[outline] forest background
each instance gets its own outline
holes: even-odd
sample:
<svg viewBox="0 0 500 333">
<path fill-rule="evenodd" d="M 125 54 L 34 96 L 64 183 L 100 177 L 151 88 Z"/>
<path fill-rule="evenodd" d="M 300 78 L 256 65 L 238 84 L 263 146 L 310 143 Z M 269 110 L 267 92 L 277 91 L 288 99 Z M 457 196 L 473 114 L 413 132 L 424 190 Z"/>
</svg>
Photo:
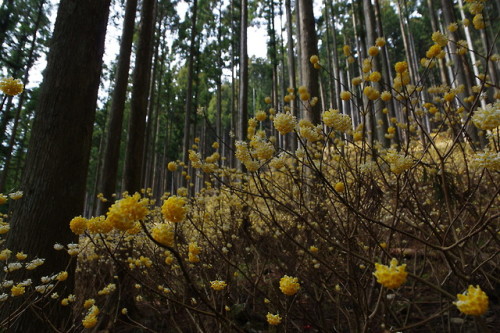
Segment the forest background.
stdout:
<svg viewBox="0 0 500 333">
<path fill-rule="evenodd" d="M 444 299 L 479 283 L 498 302 L 498 141 L 499 1 L 422 1 L 193 0 L 61 1 L 59 6 L 47 0 L 7 0 L 0 2 L 1 75 L 18 79 L 24 88 L 12 95 L 5 87 L 0 118 L 0 193 L 4 193 L 4 273 L 1 325 L 7 329 L 36 330 L 35 321 L 59 331 L 129 327 L 162 331 L 173 325 L 179 330 L 302 330 L 324 331 L 334 326 L 340 331 L 430 328 L 438 321 L 444 331 L 458 324 L 461 330 L 488 331 L 496 319 L 459 317 Z M 373 263 L 389 262 L 392 257 L 412 260 L 415 284 L 401 291 L 404 301 L 375 284 Z M 294 296 L 297 282 L 312 281 L 291 302 L 270 292 L 278 274 L 292 288 L 280 288 L 285 295 Z M 118 286 L 118 294 L 99 306 L 85 302 L 94 294 L 111 295 Z M 142 281 L 133 271 L 154 266 L 158 272 L 150 280 Z M 155 314 L 141 321 L 145 308 L 152 306 L 168 318 L 156 324 Z M 97 261 L 101 276 L 95 286 L 85 284 Z M 127 217 L 112 223 L 115 210 L 130 205 Z M 398 277 L 405 269 L 392 261 L 388 269 Z M 441 260 L 447 263 L 445 270 L 424 271 Z M 36 271 L 21 265 L 25 251 Z M 211 285 L 212 292 L 226 290 L 223 298 L 206 291 L 202 285 Z M 336 269 L 330 261 L 335 252 L 342 253 Z M 112 225 L 113 236 L 107 235 L 100 223 Z M 298 280 L 286 275 L 297 276 L 304 262 L 308 268 Z M 418 199 L 417 187 L 428 194 L 427 200 Z M 352 219 L 359 223 L 352 230 L 343 223 Z M 75 255 L 53 250 L 56 243 Z M 167 274 L 164 266 L 171 260 L 177 262 Z M 292 265 L 294 253 L 304 260 Z M 251 31 L 267 32 L 256 39 Z M 232 226 L 216 223 L 230 218 Z M 204 264 L 196 267 L 201 251 Z M 426 300 L 427 287 L 435 293 Z M 15 261 L 9 253 L 22 253 Z M 213 269 L 220 259 L 224 267 Z M 231 249 L 236 242 L 247 245 Z M 203 325 L 203 315 L 212 319 Z"/>
</svg>

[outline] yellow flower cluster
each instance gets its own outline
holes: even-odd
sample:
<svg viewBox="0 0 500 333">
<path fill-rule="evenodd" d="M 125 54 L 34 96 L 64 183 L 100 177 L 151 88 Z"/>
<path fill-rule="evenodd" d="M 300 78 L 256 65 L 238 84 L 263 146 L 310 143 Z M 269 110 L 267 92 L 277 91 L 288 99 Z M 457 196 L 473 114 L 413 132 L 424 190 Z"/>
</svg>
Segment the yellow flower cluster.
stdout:
<svg viewBox="0 0 500 333">
<path fill-rule="evenodd" d="M 154 226 L 151 231 L 151 235 L 154 240 L 163 245 L 171 247 L 174 245 L 174 233 L 172 227 L 165 223 L 163 223 Z"/>
<path fill-rule="evenodd" d="M 168 163 L 167 166 L 168 171 L 173 172 L 175 172 L 177 170 L 178 166 L 176 162 L 172 161 Z"/>
<path fill-rule="evenodd" d="M 171 196 L 166 200 L 162 206 L 161 210 L 163 215 L 166 220 L 172 222 L 176 223 L 184 221 L 187 213 L 187 206 L 186 208 L 187 200 L 185 197 L 175 196 Z"/>
<path fill-rule="evenodd" d="M 299 97 L 302 101 L 308 101 L 311 97 L 309 92 L 307 88 L 308 87 L 302 86 L 301 85 L 298 89 Z"/>
<path fill-rule="evenodd" d="M 498 153 L 490 151 L 484 151 L 486 152 L 476 154 L 474 159 L 472 163 L 472 166 L 485 168 L 494 171 L 500 171 L 500 153 Z"/>
<path fill-rule="evenodd" d="M 300 289 L 300 285 L 298 282 L 298 278 L 296 277 L 291 277 L 287 275 L 286 275 L 281 278 L 279 283 L 280 287 L 279 287 L 282 292 L 286 295 L 291 296 L 295 295 L 299 290 Z"/>
<path fill-rule="evenodd" d="M 213 281 L 210 281 L 211 287 L 213 290 L 218 291 L 224 290 L 227 286 L 227 283 L 225 281 L 221 280 L 217 280 Z"/>
<path fill-rule="evenodd" d="M 366 86 L 363 91 L 363 92 L 368 98 L 369 99 L 373 101 L 378 99 L 380 96 L 380 92 L 376 89 L 370 86 Z"/>
<path fill-rule="evenodd" d="M 280 314 L 272 314 L 268 312 L 266 316 L 267 321 L 269 325 L 275 326 L 280 324 L 282 320 L 282 318 L 278 315 Z"/>
<path fill-rule="evenodd" d="M 148 205 L 148 199 L 145 198 L 141 199 L 140 193 L 136 193 L 132 196 L 127 196 L 114 203 L 109 209 L 107 213 L 107 221 L 115 228 L 122 231 L 126 231 L 135 227 L 137 222 L 145 218 L 149 214 Z"/>
<path fill-rule="evenodd" d="M 479 286 L 474 287 L 470 284 L 467 290 L 464 294 L 457 294 L 458 301 L 452 303 L 455 304 L 459 310 L 461 312 L 467 315 L 479 316 L 483 314 L 488 310 L 489 302 L 488 296 L 486 294 Z"/>
<path fill-rule="evenodd" d="M 103 216 L 96 216 L 98 217 L 94 217 L 87 220 L 87 227 L 88 231 L 92 234 L 100 233 L 104 234 L 109 232 L 113 229 L 113 225 L 111 225 L 110 221 Z"/>
<path fill-rule="evenodd" d="M 402 173 L 412 167 L 414 163 L 412 158 L 409 156 L 405 156 L 398 154 L 395 150 L 391 149 L 389 150 L 388 150 L 385 157 L 387 161 L 390 165 L 390 170 L 397 175 L 401 174 Z"/>
<path fill-rule="evenodd" d="M 70 228 L 72 232 L 78 235 L 80 235 L 84 233 L 86 231 L 87 227 L 87 219 L 81 216 L 77 216 L 79 217 L 74 217 L 70 222 Z"/>
<path fill-rule="evenodd" d="M 11 295 L 14 296 L 19 296 L 24 294 L 25 292 L 25 286 L 19 284 L 11 287 Z"/>
<path fill-rule="evenodd" d="M 322 119 L 325 125 L 336 130 L 341 132 L 345 132 L 351 129 L 352 123 L 350 116 L 343 114 L 339 113 L 339 110 L 334 109 L 330 109 L 322 114 Z"/>
<path fill-rule="evenodd" d="M 301 137 L 309 141 L 310 142 L 315 142 L 321 139 L 321 127 L 315 127 L 309 120 L 303 119 L 299 121 L 299 133 Z"/>
<path fill-rule="evenodd" d="M 377 282 L 381 284 L 385 287 L 389 289 L 394 289 L 399 287 L 406 281 L 408 273 L 405 271 L 406 267 L 406 264 L 400 265 L 398 267 L 398 259 L 393 258 L 390 263 L 389 267 L 375 262 L 376 271 L 372 274 L 377 278 Z"/>
<path fill-rule="evenodd" d="M 273 122 L 276 129 L 282 135 L 284 135 L 293 131 L 296 125 L 296 120 L 294 116 L 290 113 L 278 113 L 275 117 Z"/>
<path fill-rule="evenodd" d="M 200 261 L 199 254 L 201 253 L 201 249 L 196 242 L 190 242 L 188 248 L 188 261 L 192 263 L 195 263 Z"/>
<path fill-rule="evenodd" d="M 259 110 L 261 111 L 256 112 L 255 119 L 261 122 L 267 119 L 267 115 L 265 111 Z"/>
<path fill-rule="evenodd" d="M 475 111 L 473 117 L 472 115 L 472 120 L 475 125 L 479 128 L 483 130 L 491 130 L 495 129 L 500 126 L 500 102 L 496 102 L 493 104 L 488 104 L 483 108 L 479 108 Z"/>
<path fill-rule="evenodd" d="M 19 94 L 23 92 L 24 87 L 20 79 L 14 79 L 11 77 L 7 78 L 4 78 L 0 80 L 0 90 L 7 95 L 12 96 L 18 95 Z"/>
<path fill-rule="evenodd" d="M 99 313 L 99 310 L 97 306 L 93 305 L 89 310 L 87 314 L 83 320 L 82 321 L 84 328 L 93 328 L 97 323 L 97 317 Z"/>
</svg>

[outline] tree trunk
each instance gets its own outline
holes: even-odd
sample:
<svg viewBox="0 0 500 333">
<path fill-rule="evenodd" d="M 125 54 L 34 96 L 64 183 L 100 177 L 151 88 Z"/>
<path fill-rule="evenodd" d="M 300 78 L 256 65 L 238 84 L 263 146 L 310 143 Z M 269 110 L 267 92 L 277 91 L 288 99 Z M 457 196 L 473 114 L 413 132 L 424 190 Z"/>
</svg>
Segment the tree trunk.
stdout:
<svg viewBox="0 0 500 333">
<path fill-rule="evenodd" d="M 238 140 L 246 140 L 246 135 L 248 120 L 248 63 L 247 40 L 248 11 L 248 4 L 247 0 L 242 0 L 241 5 L 241 17 L 240 40 L 240 72 L 239 95 L 239 113 L 238 136 Z"/>
<path fill-rule="evenodd" d="M 310 62 L 310 56 L 318 54 L 317 40 L 314 15 L 313 10 L 313 2 L 309 0 L 299 0 L 299 10 L 301 22 L 299 33 L 300 33 L 301 66 L 302 76 L 302 85 L 307 87 L 311 96 L 320 98 L 319 93 L 318 69 L 317 71 Z M 314 124 L 319 124 L 321 120 L 320 111 L 321 102 L 319 102 L 314 106 L 309 106 L 306 108 L 305 117 Z"/>
<path fill-rule="evenodd" d="M 66 244 L 77 241 L 77 237 L 71 233 L 68 223 L 76 215 L 82 213 L 85 194 L 85 188 L 99 81 L 102 65 L 102 59 L 110 0 L 61 0 L 59 7 L 43 82 L 41 86 L 38 107 L 34 121 L 21 188 L 24 192 L 24 198 L 12 204 L 11 230 L 7 239 L 7 247 L 14 252 L 23 251 L 31 258 L 46 258 L 45 264 L 30 273 L 29 277 L 36 283 L 43 276 L 67 270 L 70 277 L 62 286 L 67 290 L 73 290 L 75 264 L 68 266 L 70 259 L 64 251 L 55 252 L 52 247 L 56 243 Z M 66 331 L 72 323 L 69 307 L 62 307 L 58 302 L 36 304 L 42 309 L 36 314 L 28 309 L 8 330 L 14 332 L 47 332 L 53 330 L 47 325 L 47 320 L 62 331 Z M 47 318 L 43 322 L 37 315 Z"/>
<path fill-rule="evenodd" d="M 289 87 L 296 89 L 296 76 L 295 63 L 294 46 L 292 26 L 293 24 L 292 20 L 291 7 L 291 0 L 285 0 L 285 8 L 287 24 L 286 23 L 287 37 L 287 51 L 288 73 Z M 290 100 L 291 113 L 295 116 L 299 117 L 298 109 L 297 98 Z M 291 136 L 288 136 L 290 143 L 288 147 L 291 151 L 295 151 L 297 148 L 297 139 L 295 135 Z"/>
<path fill-rule="evenodd" d="M 124 189 L 130 193 L 139 192 L 141 188 L 142 170 L 142 161 L 144 149 L 146 119 L 150 82 L 152 55 L 152 47 L 153 36 L 155 0 L 144 0 L 141 15 L 141 23 L 133 80 L 129 129 L 129 133 L 124 170 Z"/>
<path fill-rule="evenodd" d="M 99 201 L 97 213 L 101 215 L 105 213 L 112 203 L 112 194 L 115 193 L 117 179 L 120 149 L 120 142 L 123 123 L 123 116 L 125 105 L 130 65 L 130 60 L 134 31 L 137 4 L 137 0 L 127 0 L 119 54 L 115 86 L 112 97 L 108 128 L 106 134 L 106 143 L 98 190 L 109 200 L 106 202 Z"/>
<path fill-rule="evenodd" d="M 196 25 L 197 15 L 197 6 L 198 0 L 193 0 L 192 11 L 191 25 L 190 48 L 188 60 L 188 77 L 185 108 L 184 130 L 183 145 L 183 160 L 187 167 L 188 164 L 188 151 L 190 146 L 191 134 L 191 122 L 193 103 L 193 81 L 194 65 L 196 49 L 196 41 L 197 29 Z M 183 186 L 187 186 L 187 182 L 185 177 L 182 178 Z"/>
</svg>

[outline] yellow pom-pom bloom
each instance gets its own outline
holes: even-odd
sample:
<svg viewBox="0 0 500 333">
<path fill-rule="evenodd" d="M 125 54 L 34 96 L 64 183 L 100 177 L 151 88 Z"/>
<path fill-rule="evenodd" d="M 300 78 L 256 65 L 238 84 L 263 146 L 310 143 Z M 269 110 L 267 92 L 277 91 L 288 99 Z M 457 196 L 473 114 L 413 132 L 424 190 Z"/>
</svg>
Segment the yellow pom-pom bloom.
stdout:
<svg viewBox="0 0 500 333">
<path fill-rule="evenodd" d="M 310 62 L 313 64 L 317 64 L 319 61 L 319 57 L 316 55 L 312 55 L 310 58 Z"/>
<path fill-rule="evenodd" d="M 352 96 L 352 94 L 348 91 L 341 91 L 340 96 L 341 99 L 345 101 L 350 100 Z"/>
<path fill-rule="evenodd" d="M 377 82 L 381 80 L 382 77 L 380 72 L 376 71 L 374 72 L 373 72 L 369 75 L 368 80 L 373 82 Z"/>
<path fill-rule="evenodd" d="M 478 14 L 474 16 L 473 21 L 474 28 L 478 30 L 486 28 L 485 27 L 485 25 L 484 21 L 483 16 L 482 14 Z"/>
<path fill-rule="evenodd" d="M 174 234 L 173 229 L 167 224 L 163 223 L 157 225 L 152 228 L 151 233 L 152 238 L 159 243 L 166 246 L 172 247 L 174 243 Z"/>
<path fill-rule="evenodd" d="M 376 271 L 372 274 L 377 278 L 377 282 L 381 284 L 385 287 L 389 289 L 394 289 L 399 287 L 406 281 L 408 273 L 405 270 L 407 265 L 405 264 L 398 266 L 398 259 L 393 258 L 390 263 L 389 267 L 375 262 Z"/>
<path fill-rule="evenodd" d="M 350 56 L 351 55 L 351 51 L 350 46 L 346 45 L 344 45 L 343 48 L 343 52 L 346 57 Z"/>
<path fill-rule="evenodd" d="M 68 278 L 68 274 L 69 275 L 67 271 L 63 271 L 59 273 L 56 277 L 57 280 L 60 281 L 64 281 Z"/>
<path fill-rule="evenodd" d="M 379 48 L 376 46 L 371 46 L 368 50 L 368 54 L 373 57 L 378 55 L 379 51 Z"/>
<path fill-rule="evenodd" d="M 386 41 L 384 37 L 378 37 L 375 42 L 375 45 L 379 47 L 382 47 L 386 45 Z"/>
<path fill-rule="evenodd" d="M 267 96 L 269 97 L 265 97 L 264 102 L 267 104 L 271 104 L 272 102 L 272 101 L 271 97 Z"/>
<path fill-rule="evenodd" d="M 340 192 L 340 193 L 345 191 L 345 186 L 343 182 L 339 182 L 337 183 L 336 183 L 334 187 L 335 191 Z"/>
<path fill-rule="evenodd" d="M 408 70 L 408 65 L 406 61 L 401 61 L 403 62 L 397 62 L 395 65 L 395 71 L 398 73 L 402 73 Z"/>
<path fill-rule="evenodd" d="M 275 314 L 267 313 L 266 318 L 269 325 L 275 326 L 280 324 L 282 320 L 282 318 L 277 314 Z"/>
<path fill-rule="evenodd" d="M 437 44 L 442 47 L 446 46 L 448 42 L 448 40 L 447 36 L 438 31 L 437 31 L 433 33 L 431 39 Z"/>
<path fill-rule="evenodd" d="M 4 194 L 0 194 L 0 205 L 2 205 L 6 203 L 8 199 L 8 197 Z"/>
<path fill-rule="evenodd" d="M 325 125 L 336 130 L 341 132 L 345 132 L 351 129 L 352 123 L 350 116 L 343 114 L 339 113 L 339 111 L 334 109 L 329 109 L 331 110 L 325 111 L 322 115 L 322 119 Z"/>
<path fill-rule="evenodd" d="M 181 222 L 185 219 L 187 211 L 186 202 L 187 204 L 187 199 L 183 197 L 175 196 L 171 196 L 165 201 L 161 209 L 163 215 L 165 219 L 171 222 L 175 222 L 176 223 Z"/>
<path fill-rule="evenodd" d="M 19 94 L 23 92 L 24 87 L 20 79 L 14 79 L 11 77 L 7 78 L 4 78 L 0 80 L 0 90 L 7 95 L 12 96 L 18 95 Z"/>
<path fill-rule="evenodd" d="M 122 231 L 126 231 L 135 227 L 137 222 L 145 218 L 149 212 L 147 205 L 148 205 L 148 199 L 141 199 L 139 192 L 132 196 L 128 196 L 114 203 L 109 209 L 107 213 L 107 221 L 115 228 Z"/>
<path fill-rule="evenodd" d="M 448 25 L 447 30 L 451 32 L 453 32 L 457 31 L 458 27 L 458 24 L 456 23 L 452 23 Z"/>
<path fill-rule="evenodd" d="M 201 249 L 196 242 L 190 242 L 188 248 L 188 261 L 192 263 L 195 263 L 200 261 L 199 254 L 201 253 Z"/>
<path fill-rule="evenodd" d="M 108 219 L 105 218 L 105 216 L 98 216 L 92 218 L 87 221 L 87 225 L 88 231 L 92 234 L 100 233 L 104 234 L 110 232 L 113 228 L 113 226 Z"/>
<path fill-rule="evenodd" d="M 12 286 L 11 291 L 11 295 L 14 296 L 19 296 L 24 294 L 25 292 L 25 287 L 19 284 L 17 285 Z"/>
<path fill-rule="evenodd" d="M 211 287 L 213 290 L 218 291 L 224 290 L 227 286 L 227 283 L 224 281 L 220 280 L 216 280 L 214 281 L 210 281 Z"/>
<path fill-rule="evenodd" d="M 380 97 L 382 101 L 383 100 L 385 102 L 389 101 L 390 99 L 391 101 L 392 95 L 389 91 L 385 91 L 383 92 L 382 93 Z"/>
<path fill-rule="evenodd" d="M 489 302 L 488 297 L 484 291 L 483 292 L 479 286 L 474 287 L 470 284 L 467 290 L 464 294 L 457 294 L 458 301 L 457 301 L 452 304 L 456 305 L 459 311 L 467 315 L 479 316 L 483 314 L 488 310 Z"/>
<path fill-rule="evenodd" d="M 276 129 L 282 135 L 289 133 L 293 131 L 296 125 L 296 120 L 294 116 L 290 113 L 278 113 L 275 117 L 273 122 Z"/>
<path fill-rule="evenodd" d="M 442 49 L 440 45 L 439 44 L 435 44 L 431 46 L 426 53 L 426 57 L 430 59 L 436 57 L 441 53 Z"/>
<path fill-rule="evenodd" d="M 369 99 L 373 101 L 373 100 L 377 100 L 380 96 L 380 95 L 379 91 L 374 88 L 370 86 L 366 86 L 363 91 L 363 92 L 368 98 Z"/>
<path fill-rule="evenodd" d="M 261 122 L 267 119 L 267 115 L 266 112 L 261 110 L 262 111 L 258 111 L 255 116 L 255 119 Z"/>
<path fill-rule="evenodd" d="M 296 294 L 299 290 L 300 289 L 300 285 L 298 282 L 298 278 L 296 277 L 292 277 L 285 275 L 280 280 L 280 289 L 285 295 L 292 296 Z"/>
<path fill-rule="evenodd" d="M 472 120 L 475 126 L 483 130 L 493 130 L 500 126 L 500 102 L 496 102 L 492 104 L 488 104 L 483 108 L 479 108 L 475 111 L 473 117 L 472 115 Z"/>
<path fill-rule="evenodd" d="M 173 172 L 175 172 L 176 171 L 178 166 L 176 162 L 171 161 L 171 162 L 168 163 L 167 167 L 168 171 Z"/>
<path fill-rule="evenodd" d="M 86 231 L 87 227 L 87 219 L 81 216 L 80 216 L 73 218 L 70 222 L 70 228 L 72 232 L 78 235 L 82 234 Z"/>
</svg>

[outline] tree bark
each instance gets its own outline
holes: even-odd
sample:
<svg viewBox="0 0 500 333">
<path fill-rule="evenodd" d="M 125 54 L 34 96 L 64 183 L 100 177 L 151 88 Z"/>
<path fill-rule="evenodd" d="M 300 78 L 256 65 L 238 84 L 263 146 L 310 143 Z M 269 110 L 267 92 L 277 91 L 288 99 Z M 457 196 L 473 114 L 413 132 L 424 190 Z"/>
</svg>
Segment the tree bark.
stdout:
<svg viewBox="0 0 500 333">
<path fill-rule="evenodd" d="M 246 135 L 248 120 L 248 62 L 247 39 L 248 13 L 248 4 L 247 0 L 242 0 L 241 5 L 240 49 L 240 72 L 239 95 L 239 113 L 238 140 L 246 140 Z"/>
<path fill-rule="evenodd" d="M 153 36 L 155 0 L 144 0 L 141 15 L 141 23 L 139 35 L 139 39 L 134 71 L 129 128 L 129 133 L 124 170 L 124 189 L 130 193 L 140 191 L 143 170 L 142 163 L 144 148 L 146 119 L 150 81 L 152 57 L 152 47 Z"/>
<path fill-rule="evenodd" d="M 69 230 L 69 221 L 83 210 L 86 180 L 95 112 L 110 0 L 61 0 L 59 7 L 43 82 L 41 86 L 38 106 L 34 121 L 21 188 L 24 193 L 23 199 L 14 202 L 12 206 L 11 228 L 7 240 L 7 245 L 13 252 L 24 251 L 31 258 L 46 258 L 45 264 L 30 273 L 29 277 L 36 283 L 43 276 L 67 270 L 70 277 L 64 284 L 64 289 L 73 290 L 74 263 L 68 267 L 70 260 L 68 255 L 63 251 L 55 252 L 52 247 L 56 243 L 66 244 L 77 241 L 77 237 Z M 35 308 L 25 311 L 20 318 L 7 329 L 13 332 L 47 332 L 52 330 L 47 323 L 49 321 L 62 331 L 67 331 L 72 321 L 69 308 L 63 307 L 57 302 L 53 302 L 36 304 L 42 308 L 35 316 Z M 42 322 L 37 315 L 47 317 Z"/>
<path fill-rule="evenodd" d="M 98 215 L 104 214 L 112 203 L 112 194 L 115 193 L 116 188 L 119 160 L 121 135 L 123 123 L 123 116 L 127 91 L 133 38 L 134 33 L 137 4 L 137 0 L 127 0 L 120 47 L 115 85 L 112 97 L 108 128 L 106 134 L 106 143 L 99 185 L 99 192 L 103 194 L 108 200 L 107 202 L 98 201 Z"/>
<path fill-rule="evenodd" d="M 299 13 L 301 21 L 300 30 L 301 69 L 302 73 L 302 85 L 307 87 L 311 96 L 320 98 L 319 93 L 318 69 L 317 71 L 310 62 L 310 56 L 318 54 L 317 40 L 314 15 L 313 10 L 313 2 L 309 0 L 299 0 Z M 320 111 L 321 102 L 319 102 L 314 106 L 309 106 L 306 108 L 305 117 L 314 124 L 319 124 L 321 120 Z"/>
</svg>

